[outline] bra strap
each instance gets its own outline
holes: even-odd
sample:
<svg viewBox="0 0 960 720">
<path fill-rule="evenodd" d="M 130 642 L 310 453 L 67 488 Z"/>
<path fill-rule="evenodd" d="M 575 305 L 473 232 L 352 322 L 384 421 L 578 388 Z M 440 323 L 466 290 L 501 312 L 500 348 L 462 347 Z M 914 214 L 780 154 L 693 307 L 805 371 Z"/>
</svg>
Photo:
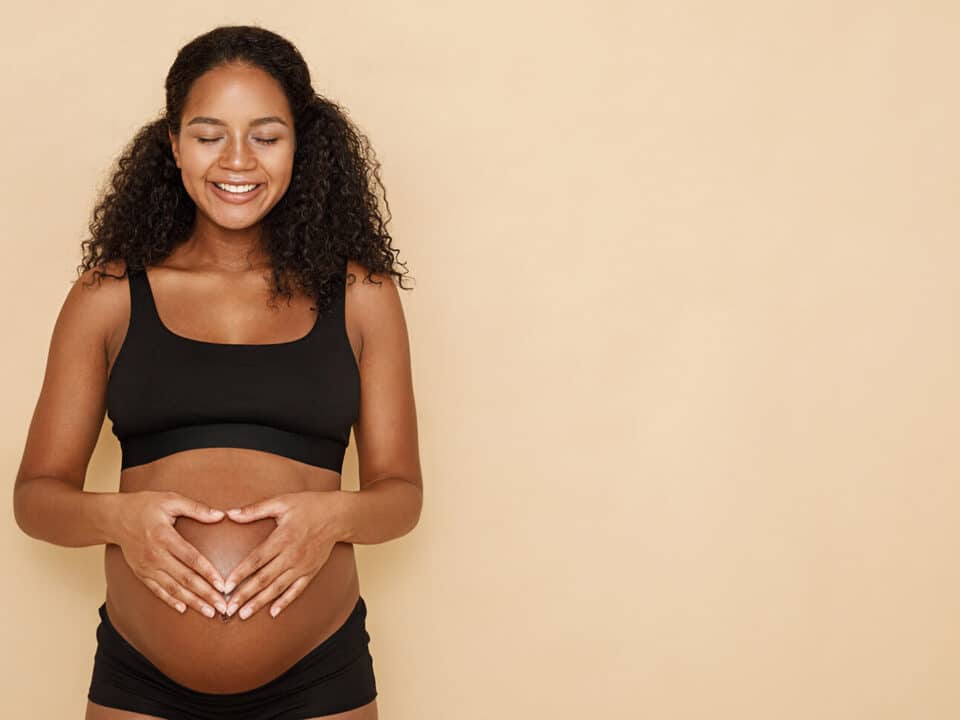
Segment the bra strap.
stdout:
<svg viewBox="0 0 960 720">
<path fill-rule="evenodd" d="M 128 333 L 135 328 L 139 331 L 156 332 L 160 330 L 159 320 L 150 289 L 145 269 L 142 268 L 128 272 L 129 280 L 131 310 L 130 326 Z"/>
</svg>

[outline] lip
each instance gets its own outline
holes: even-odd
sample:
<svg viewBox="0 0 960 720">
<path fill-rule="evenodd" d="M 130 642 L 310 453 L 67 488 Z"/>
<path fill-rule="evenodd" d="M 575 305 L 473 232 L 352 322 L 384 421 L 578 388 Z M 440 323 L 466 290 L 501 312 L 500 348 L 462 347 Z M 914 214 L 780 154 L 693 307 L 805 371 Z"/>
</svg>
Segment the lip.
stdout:
<svg viewBox="0 0 960 720">
<path fill-rule="evenodd" d="M 215 185 L 213 181 L 209 181 L 208 183 L 213 193 L 224 201 L 233 204 L 242 204 L 247 202 L 254 198 L 262 191 L 264 184 L 260 182 L 254 189 L 244 193 L 233 193 L 222 190 Z M 251 184 L 249 183 L 236 183 L 239 184 Z"/>
</svg>

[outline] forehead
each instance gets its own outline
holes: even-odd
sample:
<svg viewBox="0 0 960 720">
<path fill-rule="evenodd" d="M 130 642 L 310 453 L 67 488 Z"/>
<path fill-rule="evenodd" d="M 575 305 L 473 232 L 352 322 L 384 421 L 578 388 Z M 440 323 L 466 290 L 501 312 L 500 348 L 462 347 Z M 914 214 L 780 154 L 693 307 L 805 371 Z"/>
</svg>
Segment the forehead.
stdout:
<svg viewBox="0 0 960 720">
<path fill-rule="evenodd" d="M 281 86 L 271 75 L 259 68 L 237 64 L 232 64 L 215 68 L 201 75 L 190 88 L 183 111 L 185 119 L 190 114 L 201 114 L 220 118 L 228 122 L 241 120 L 252 115 L 277 115 L 292 122 L 289 104 Z"/>
</svg>

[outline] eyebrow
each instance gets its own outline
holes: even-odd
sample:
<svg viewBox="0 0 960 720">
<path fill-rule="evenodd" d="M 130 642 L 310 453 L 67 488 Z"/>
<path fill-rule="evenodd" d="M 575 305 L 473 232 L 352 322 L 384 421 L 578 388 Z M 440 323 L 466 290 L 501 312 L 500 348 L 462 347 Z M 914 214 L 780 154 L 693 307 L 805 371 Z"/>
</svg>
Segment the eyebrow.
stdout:
<svg viewBox="0 0 960 720">
<path fill-rule="evenodd" d="M 196 116 L 187 123 L 187 125 L 202 124 L 208 124 L 212 125 L 225 126 L 225 122 L 219 119 L 205 116 Z M 277 116 L 268 116 L 255 119 L 249 123 L 251 127 L 271 123 L 279 123 L 287 126 L 288 124 L 281 118 Z"/>
</svg>

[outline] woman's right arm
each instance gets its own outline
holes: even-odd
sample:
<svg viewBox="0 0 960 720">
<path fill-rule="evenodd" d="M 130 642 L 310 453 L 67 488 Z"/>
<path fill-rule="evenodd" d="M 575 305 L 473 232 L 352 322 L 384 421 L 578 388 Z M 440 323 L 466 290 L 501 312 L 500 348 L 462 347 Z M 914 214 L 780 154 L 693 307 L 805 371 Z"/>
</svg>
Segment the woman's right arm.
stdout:
<svg viewBox="0 0 960 720">
<path fill-rule="evenodd" d="M 27 435 L 25 448 L 14 486 L 14 513 L 18 526 L 31 537 L 62 546 L 75 547 L 109 543 L 119 545 L 130 568 L 158 597 L 182 612 L 186 604 L 202 611 L 206 602 L 218 608 L 224 603 L 214 588 L 222 588 L 222 578 L 213 565 L 174 529 L 177 516 L 187 516 L 202 522 L 216 522 L 222 519 L 209 506 L 174 492 L 148 491 L 116 493 L 83 491 L 85 475 L 104 420 L 108 362 L 107 350 L 111 334 L 127 326 L 129 289 L 125 281 L 107 277 L 88 286 L 92 270 L 73 283 L 56 320 L 49 347 L 45 375 Z M 107 267 L 111 274 L 123 275 L 123 265 L 118 263 Z"/>
<path fill-rule="evenodd" d="M 14 514 L 19 527 L 31 537 L 59 545 L 75 547 L 117 542 L 117 524 L 122 515 L 118 507 L 124 500 L 119 493 L 82 491 L 87 467 L 104 420 L 107 371 L 107 339 L 117 319 L 117 291 L 126 292 L 125 284 L 107 277 L 87 287 L 93 272 L 88 270 L 70 289 L 56 320 L 48 350 L 46 369 L 41 389 L 28 431 L 24 452 L 14 485 Z"/>
</svg>

